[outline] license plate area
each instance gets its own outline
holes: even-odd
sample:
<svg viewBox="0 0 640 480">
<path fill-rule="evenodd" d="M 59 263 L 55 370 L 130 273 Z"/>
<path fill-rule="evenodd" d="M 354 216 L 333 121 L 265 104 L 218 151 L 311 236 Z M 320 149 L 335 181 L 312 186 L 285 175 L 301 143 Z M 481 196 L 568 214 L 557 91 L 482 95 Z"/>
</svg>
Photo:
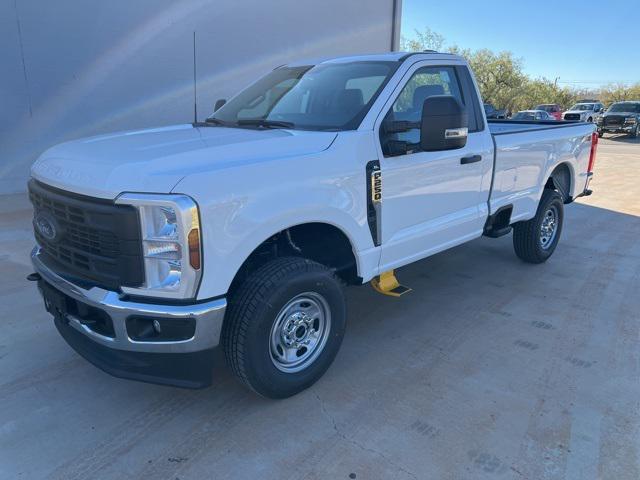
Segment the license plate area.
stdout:
<svg viewBox="0 0 640 480">
<path fill-rule="evenodd" d="M 65 295 L 56 290 L 45 282 L 41 281 L 39 287 L 42 293 L 46 310 L 55 317 L 62 319 L 66 319 L 68 311 L 67 299 Z"/>
</svg>

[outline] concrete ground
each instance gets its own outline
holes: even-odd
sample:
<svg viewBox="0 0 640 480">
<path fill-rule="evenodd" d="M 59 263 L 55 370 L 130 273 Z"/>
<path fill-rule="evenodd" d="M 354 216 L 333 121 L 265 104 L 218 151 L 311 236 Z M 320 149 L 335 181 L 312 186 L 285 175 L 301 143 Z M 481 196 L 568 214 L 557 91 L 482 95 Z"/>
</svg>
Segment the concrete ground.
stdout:
<svg viewBox="0 0 640 480">
<path fill-rule="evenodd" d="M 31 271 L 27 257 L 32 244 L 29 209 L 25 196 L 0 197 L 0 478 L 111 479 L 133 478 L 164 479 L 593 479 L 638 480 L 640 469 L 640 142 L 620 137 L 601 141 L 592 196 L 568 207 L 562 240 L 552 260 L 541 266 L 524 265 L 513 254 L 510 236 L 495 240 L 483 238 L 400 270 L 399 276 L 415 291 L 399 300 L 382 296 L 367 287 L 349 289 L 349 324 L 344 344 L 333 366 L 313 388 L 285 401 L 267 401 L 245 390 L 235 381 L 219 357 L 215 385 L 204 391 L 192 391 L 142 384 L 110 377 L 84 361 L 61 340 L 33 285 L 23 279 Z"/>
</svg>

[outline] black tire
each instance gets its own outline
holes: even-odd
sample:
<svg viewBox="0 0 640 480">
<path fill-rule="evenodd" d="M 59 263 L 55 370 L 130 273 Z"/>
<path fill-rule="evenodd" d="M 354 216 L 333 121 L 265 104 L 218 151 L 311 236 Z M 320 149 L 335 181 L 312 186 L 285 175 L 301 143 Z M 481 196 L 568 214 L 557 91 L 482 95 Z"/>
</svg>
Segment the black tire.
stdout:
<svg viewBox="0 0 640 480">
<path fill-rule="evenodd" d="M 601 138 L 604 136 L 604 131 L 600 130 L 598 130 L 598 137 Z"/>
<path fill-rule="evenodd" d="M 639 133 L 639 127 L 637 123 L 634 129 L 631 134 L 630 133 L 631 138 L 637 138 Z"/>
<path fill-rule="evenodd" d="M 284 257 L 273 260 L 256 270 L 231 297 L 222 333 L 222 341 L 227 361 L 234 372 L 243 383 L 259 394 L 271 398 L 287 398 L 311 386 L 324 374 L 336 356 L 344 335 L 346 323 L 346 305 L 342 283 L 327 267 L 307 259 L 294 257 Z M 297 372 L 282 371 L 276 366 L 278 361 L 273 359 L 271 341 L 277 318 L 284 318 L 282 310 L 294 299 L 307 294 L 315 295 L 325 301 L 322 305 L 330 311 L 328 332 L 325 337 L 324 344 L 313 361 Z"/>
<path fill-rule="evenodd" d="M 514 224 L 513 243 L 516 255 L 522 260 L 528 263 L 543 263 L 553 254 L 561 235 L 563 223 L 563 200 L 561 195 L 557 191 L 545 188 L 537 209 L 536 216 L 531 220 Z M 542 232 L 541 233 L 543 221 L 550 210 L 555 211 L 555 218 L 557 223 L 555 227 L 555 235 L 547 240 L 548 244 L 544 244 Z"/>
<path fill-rule="evenodd" d="M 591 117 L 589 117 L 588 120 L 589 123 L 592 123 L 593 122 L 593 118 Z"/>
</svg>

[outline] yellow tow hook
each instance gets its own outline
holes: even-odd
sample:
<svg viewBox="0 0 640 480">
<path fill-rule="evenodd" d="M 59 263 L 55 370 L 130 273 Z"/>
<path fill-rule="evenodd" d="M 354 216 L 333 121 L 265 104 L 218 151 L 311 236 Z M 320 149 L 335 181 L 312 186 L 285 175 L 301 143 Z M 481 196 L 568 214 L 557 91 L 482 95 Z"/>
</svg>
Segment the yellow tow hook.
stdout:
<svg viewBox="0 0 640 480">
<path fill-rule="evenodd" d="M 376 277 L 370 282 L 373 288 L 378 292 L 385 295 L 396 297 L 400 296 L 411 291 L 411 288 L 401 285 L 398 281 L 393 270 L 382 273 L 380 276 Z"/>
</svg>

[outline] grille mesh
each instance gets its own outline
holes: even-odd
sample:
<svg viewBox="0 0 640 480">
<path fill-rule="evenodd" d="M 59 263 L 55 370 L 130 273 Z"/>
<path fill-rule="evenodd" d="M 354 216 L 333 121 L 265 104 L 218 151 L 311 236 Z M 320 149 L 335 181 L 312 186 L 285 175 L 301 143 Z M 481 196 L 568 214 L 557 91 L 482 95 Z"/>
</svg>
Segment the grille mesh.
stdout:
<svg viewBox="0 0 640 480">
<path fill-rule="evenodd" d="M 106 201 L 70 194 L 46 186 L 33 180 L 29 183 L 29 196 L 34 208 L 34 233 L 43 255 L 43 259 L 54 271 L 84 280 L 109 289 L 116 289 L 122 286 L 137 286 L 142 284 L 144 278 L 137 213 L 133 207 L 122 206 Z M 55 222 L 59 235 L 53 240 L 44 237 L 37 227 L 35 219 L 43 213 Z"/>
</svg>

